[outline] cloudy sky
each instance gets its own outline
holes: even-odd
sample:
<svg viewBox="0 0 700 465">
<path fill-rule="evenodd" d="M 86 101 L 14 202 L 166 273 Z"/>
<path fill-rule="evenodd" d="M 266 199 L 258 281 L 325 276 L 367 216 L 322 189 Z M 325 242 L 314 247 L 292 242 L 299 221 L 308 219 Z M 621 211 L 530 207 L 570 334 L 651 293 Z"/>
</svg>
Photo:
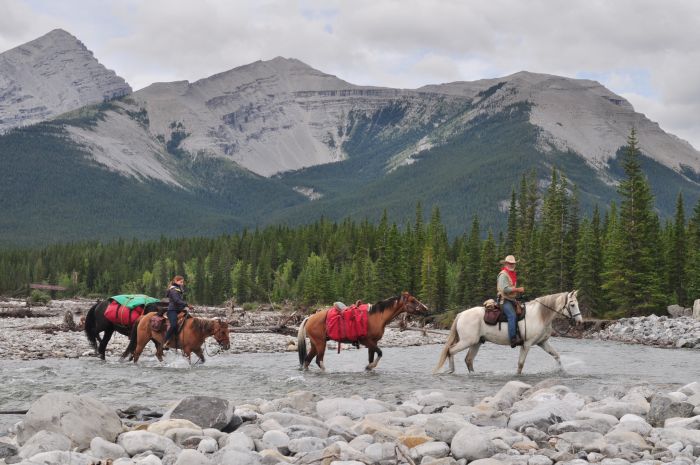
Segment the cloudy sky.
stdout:
<svg viewBox="0 0 700 465">
<path fill-rule="evenodd" d="M 100 61 L 126 79 L 135 90 L 157 81 L 194 80 L 260 59 L 269 59 L 280 56 L 297 58 L 318 69 L 356 84 L 414 88 L 425 84 L 498 77 L 524 70 L 597 80 L 624 97 L 663 128 L 687 140 L 700 150 L 700 0 L 489 0 L 481 1 L 459 0 L 304 0 L 296 1 L 274 0 L 142 0 L 0 0 L 0 52 L 61 27 L 81 39 Z"/>
</svg>

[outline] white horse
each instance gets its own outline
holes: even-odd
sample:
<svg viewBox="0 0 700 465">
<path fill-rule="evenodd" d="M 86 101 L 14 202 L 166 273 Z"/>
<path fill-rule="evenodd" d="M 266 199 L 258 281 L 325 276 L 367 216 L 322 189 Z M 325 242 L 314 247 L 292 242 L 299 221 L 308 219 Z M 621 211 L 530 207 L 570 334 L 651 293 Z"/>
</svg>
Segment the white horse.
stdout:
<svg viewBox="0 0 700 465">
<path fill-rule="evenodd" d="M 577 324 L 583 322 L 577 300 L 577 291 L 570 291 L 536 298 L 526 304 L 526 317 L 517 323 L 524 342 L 520 350 L 517 373 L 521 374 L 528 351 L 533 345 L 537 345 L 553 357 L 561 368 L 561 363 L 559 355 L 550 344 L 548 340 L 552 331 L 552 321 L 557 316 L 568 318 Z M 508 335 L 507 322 L 500 325 L 487 325 L 484 321 L 485 307 L 481 306 L 464 310 L 455 317 L 449 336 L 434 372 L 435 374 L 444 365 L 445 361 L 449 356 L 449 369 L 446 373 L 453 373 L 455 369 L 454 362 L 454 354 L 469 348 L 465 361 L 470 373 L 474 371 L 473 363 L 482 342 L 487 341 L 502 345 L 511 345 Z"/>
</svg>

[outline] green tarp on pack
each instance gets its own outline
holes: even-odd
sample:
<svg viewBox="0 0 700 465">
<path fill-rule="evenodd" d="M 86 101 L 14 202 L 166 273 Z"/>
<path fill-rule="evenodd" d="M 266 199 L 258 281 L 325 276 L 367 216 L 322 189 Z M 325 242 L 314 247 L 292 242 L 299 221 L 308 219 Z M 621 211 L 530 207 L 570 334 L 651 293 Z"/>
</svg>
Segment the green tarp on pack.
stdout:
<svg viewBox="0 0 700 465">
<path fill-rule="evenodd" d="M 121 305 L 125 306 L 132 309 L 138 306 L 143 306 L 148 305 L 154 303 L 160 302 L 160 300 L 146 295 L 140 294 L 126 294 L 124 295 L 119 295 L 110 297 L 110 300 L 116 301 Z"/>
</svg>

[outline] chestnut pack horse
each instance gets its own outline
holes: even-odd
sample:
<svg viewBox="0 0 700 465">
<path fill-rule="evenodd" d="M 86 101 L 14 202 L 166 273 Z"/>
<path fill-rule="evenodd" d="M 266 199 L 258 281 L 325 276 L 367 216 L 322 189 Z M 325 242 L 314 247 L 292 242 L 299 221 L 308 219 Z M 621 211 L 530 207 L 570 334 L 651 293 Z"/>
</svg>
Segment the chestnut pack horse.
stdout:
<svg viewBox="0 0 700 465">
<path fill-rule="evenodd" d="M 427 307 L 407 292 L 403 292 L 400 296 L 392 297 L 372 305 L 368 312 L 368 322 L 367 335 L 356 341 L 367 347 L 369 363 L 365 369 L 369 371 L 376 367 L 382 356 L 382 352 L 378 345 L 378 341 L 382 338 L 386 325 L 403 312 L 410 314 L 419 314 L 427 311 Z M 331 309 L 324 309 L 304 319 L 300 325 L 298 333 L 298 351 L 300 366 L 307 370 L 315 356 L 318 367 L 325 371 L 323 360 L 327 341 L 326 322 L 327 313 Z M 306 342 L 307 334 L 310 340 L 311 347 L 307 355 Z M 344 342 L 356 342 L 354 341 L 340 341 Z"/>
<path fill-rule="evenodd" d="M 177 336 L 179 349 L 180 347 L 191 364 L 191 352 L 195 353 L 204 364 L 205 359 L 202 347 L 206 337 L 212 336 L 224 350 L 228 350 L 230 346 L 229 331 L 229 325 L 225 320 L 217 319 L 206 319 L 186 316 L 185 312 L 181 312 L 178 318 L 178 325 L 181 329 Z M 148 342 L 153 341 L 156 346 L 156 356 L 159 361 L 163 362 L 163 344 L 165 339 L 166 327 L 164 320 L 159 331 L 155 331 L 152 327 L 151 320 L 158 314 L 150 313 L 142 316 L 133 326 L 128 347 L 121 356 L 122 360 L 131 354 L 131 359 L 136 363 Z"/>
<path fill-rule="evenodd" d="M 548 341 L 552 332 L 552 321 L 556 316 L 568 318 L 574 323 L 579 324 L 583 321 L 577 299 L 577 290 L 539 297 L 526 304 L 526 311 L 525 318 L 518 322 L 520 333 L 523 337 L 524 342 L 520 349 L 517 374 L 521 374 L 529 350 L 533 345 L 537 345 L 553 357 L 561 367 L 560 356 Z M 469 373 L 474 371 L 473 362 L 479 350 L 481 343 L 487 341 L 502 345 L 509 345 L 510 341 L 508 335 L 507 324 L 490 326 L 484 322 L 485 307 L 481 306 L 468 309 L 463 311 L 456 316 L 434 373 L 438 371 L 449 358 L 449 368 L 448 373 L 454 373 L 454 354 L 469 348 L 465 360 Z"/>
</svg>

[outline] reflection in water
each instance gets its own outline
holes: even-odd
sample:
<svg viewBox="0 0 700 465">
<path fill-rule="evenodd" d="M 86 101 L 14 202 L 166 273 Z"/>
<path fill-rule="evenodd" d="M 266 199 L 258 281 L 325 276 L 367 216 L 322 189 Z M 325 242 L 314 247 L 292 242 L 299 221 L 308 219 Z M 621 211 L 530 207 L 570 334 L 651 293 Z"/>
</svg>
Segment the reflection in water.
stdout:
<svg viewBox="0 0 700 465">
<path fill-rule="evenodd" d="M 475 360 L 476 373 L 468 374 L 463 361 L 466 351 L 455 357 L 457 372 L 452 375 L 431 375 L 442 346 L 437 345 L 405 348 L 387 348 L 377 370 L 369 373 L 364 372 L 367 350 L 344 350 L 339 354 L 327 351 L 326 360 L 327 373 L 322 373 L 314 366 L 307 372 L 298 371 L 297 353 L 243 354 L 221 354 L 191 368 L 183 358 L 169 352 L 163 365 L 152 357 L 143 357 L 138 366 L 112 358 L 105 362 L 94 359 L 65 359 L 30 361 L 0 361 L 3 381 L 0 385 L 0 410 L 29 408 L 31 401 L 54 389 L 93 396 L 116 408 L 135 404 L 164 407 L 170 402 L 190 394 L 221 396 L 240 404 L 258 398 L 270 399 L 284 396 L 293 390 L 310 390 L 325 396 L 359 395 L 394 402 L 401 399 L 405 393 L 421 389 L 440 389 L 470 401 L 491 395 L 509 380 L 516 379 L 531 384 L 553 377 L 582 394 L 593 394 L 606 386 L 648 383 L 666 389 L 700 379 L 698 352 L 694 350 L 673 350 L 590 340 L 556 339 L 552 343 L 562 356 L 563 370 L 559 370 L 553 359 L 537 347 L 529 351 L 523 376 L 515 376 L 519 351 L 486 343 Z M 3 416 L 0 420 L 0 432 L 22 417 Z"/>
</svg>

